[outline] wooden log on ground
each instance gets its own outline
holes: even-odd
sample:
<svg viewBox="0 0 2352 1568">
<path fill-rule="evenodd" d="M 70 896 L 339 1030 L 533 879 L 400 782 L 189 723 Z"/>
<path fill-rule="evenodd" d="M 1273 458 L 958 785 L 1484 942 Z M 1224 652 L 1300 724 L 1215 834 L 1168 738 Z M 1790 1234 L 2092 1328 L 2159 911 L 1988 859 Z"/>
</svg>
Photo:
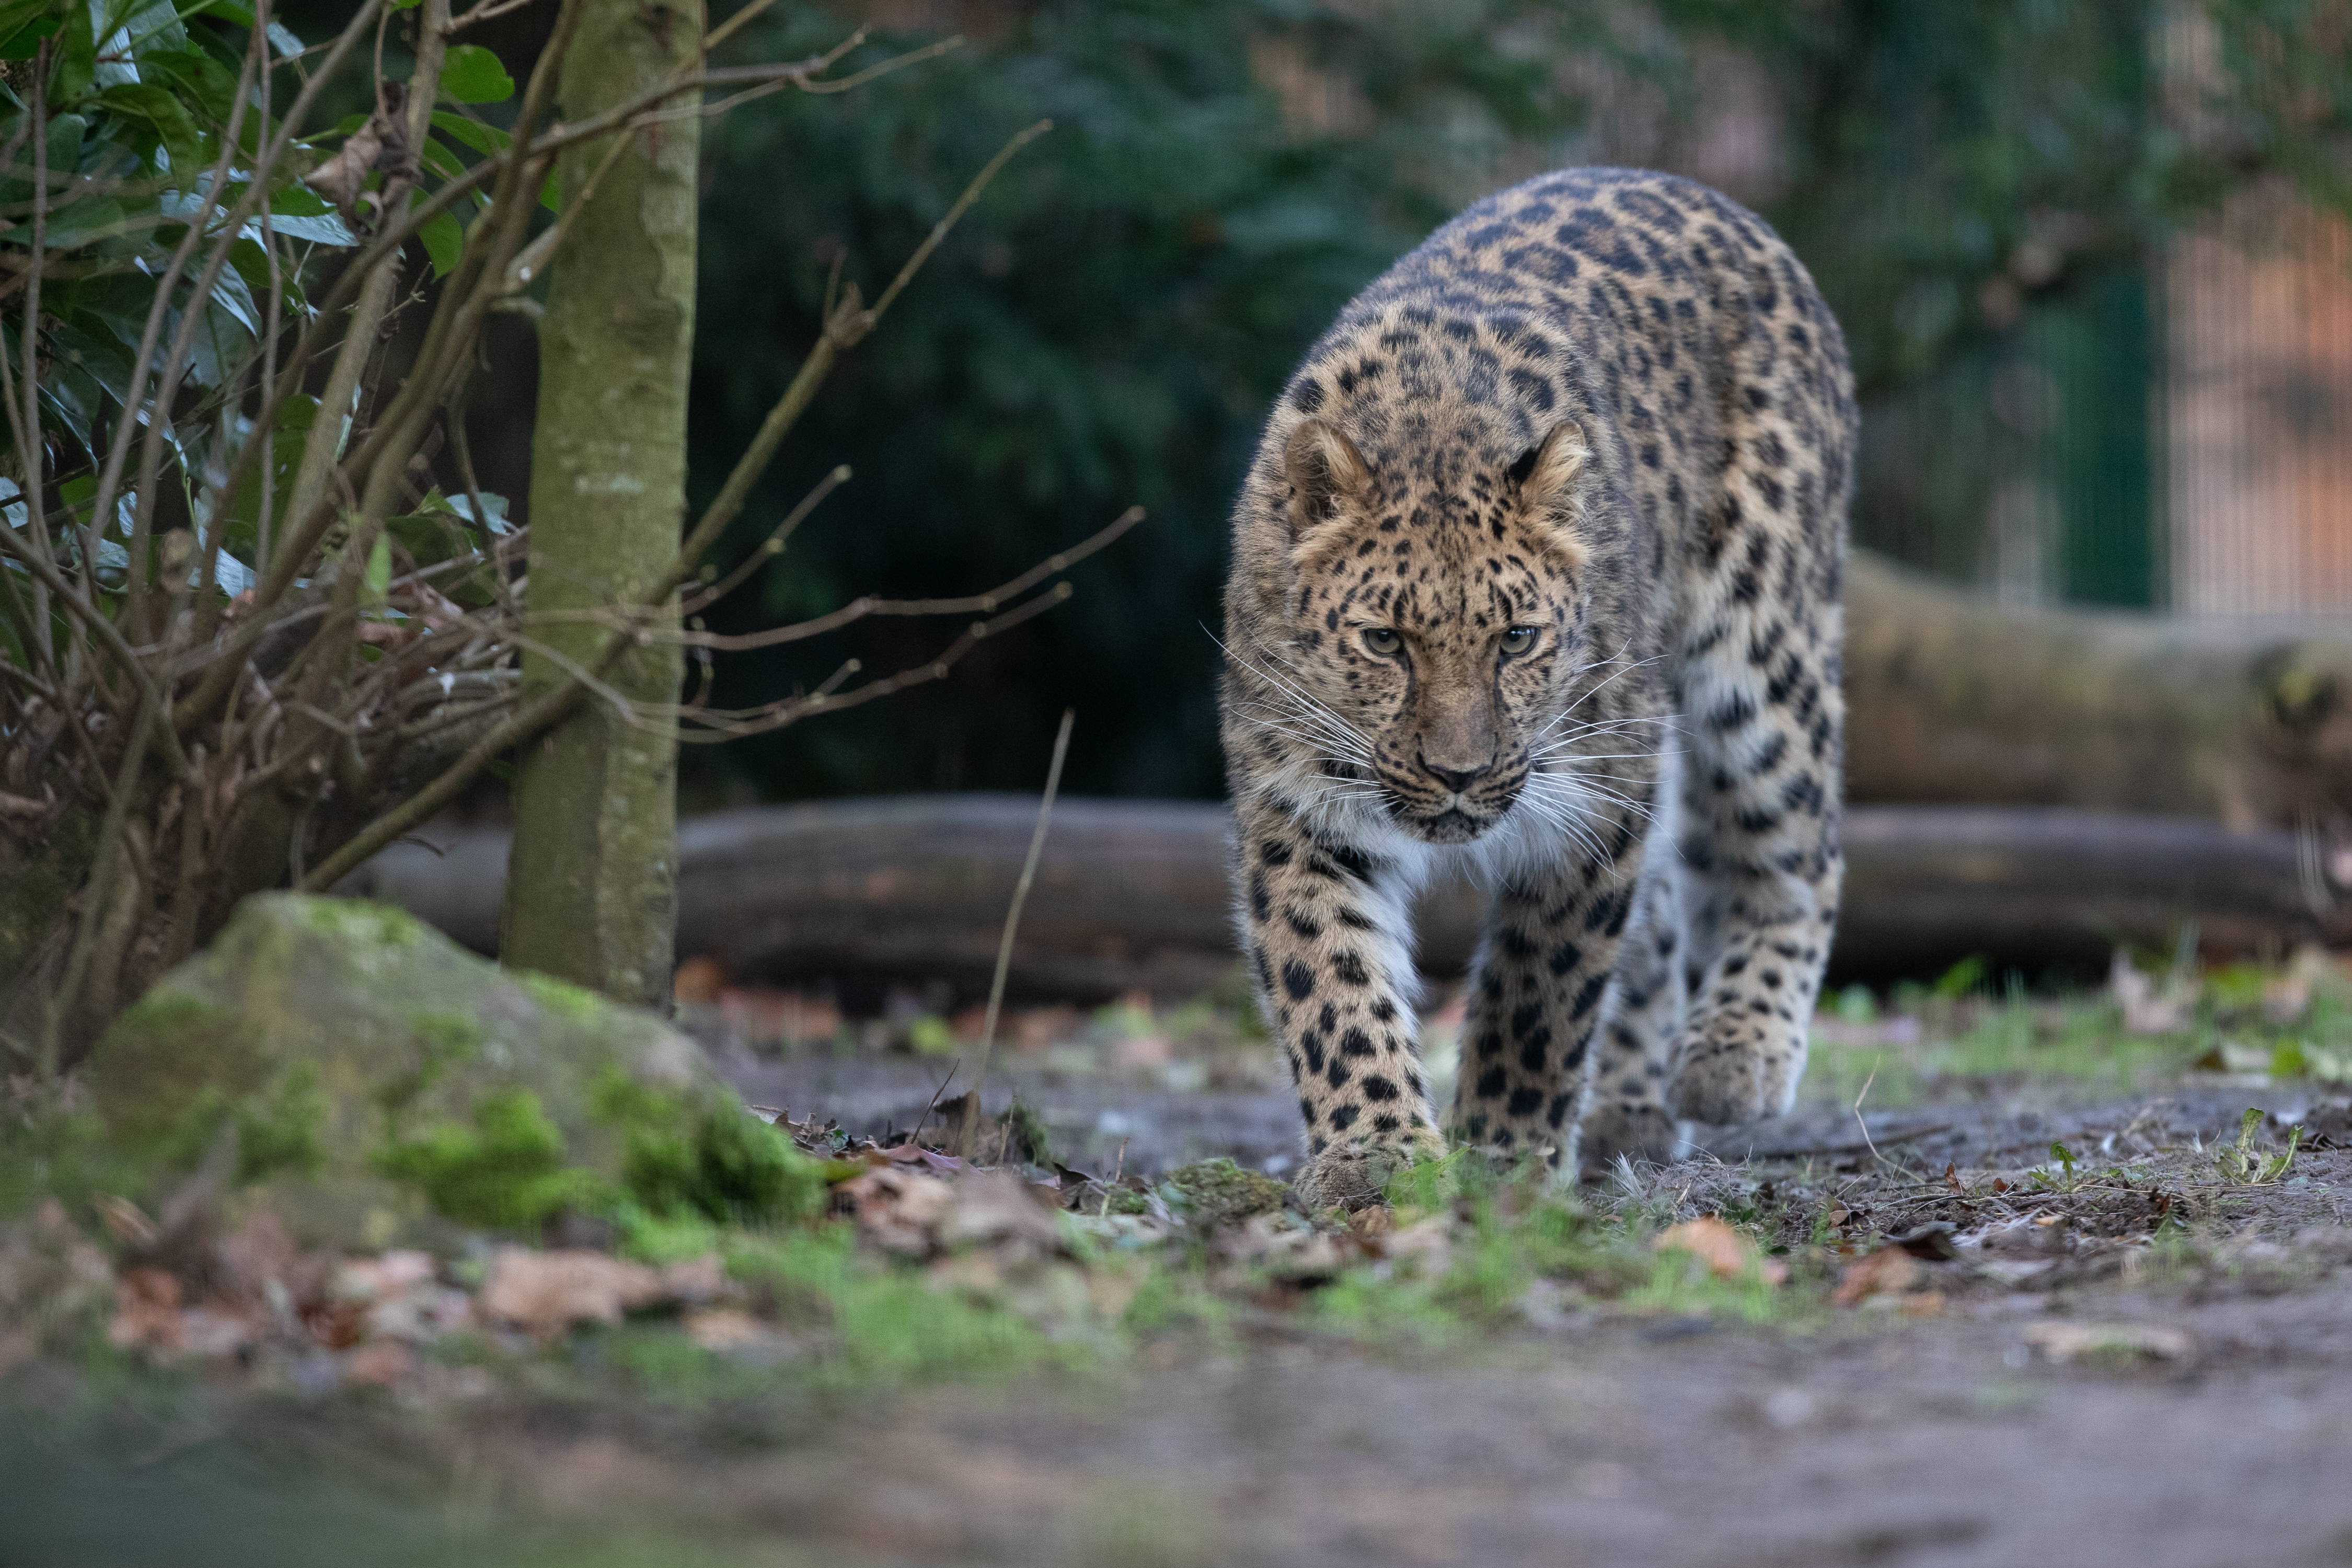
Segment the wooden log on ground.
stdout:
<svg viewBox="0 0 2352 1568">
<path fill-rule="evenodd" d="M 2315 839 L 2279 830 L 2234 833 L 2210 820 L 2038 808 L 1861 806 L 1847 813 L 1848 882 L 1834 963 L 1845 974 L 1929 976 L 1970 953 L 2038 971 L 2053 963 L 2096 973 L 2117 941 L 2167 950 L 2189 920 L 2211 956 L 2281 952 L 2306 940 L 2352 947 L 2352 873 L 2328 864 Z M 681 830 L 678 954 L 713 956 L 740 978 L 786 984 L 829 981 L 860 995 L 881 984 L 944 979 L 967 997 L 985 991 L 1004 911 L 1034 823 L 1031 796 L 964 795 L 837 801 L 733 811 L 688 820 Z M 1165 997 L 1199 994 L 1230 979 L 1236 963 L 1224 870 L 1225 811 L 1213 804 L 1070 799 L 1059 803 L 1015 950 L 1012 983 L 1027 996 L 1087 1000 L 1140 987 Z M 495 949 L 507 837 L 497 829 L 434 834 L 435 849 L 409 842 L 380 855 L 341 889 L 401 904 L 480 952 Z M 1482 899 L 1466 885 L 1433 889 L 1420 910 L 1423 967 L 1435 977 L 1460 973 L 1475 941 Z"/>
<path fill-rule="evenodd" d="M 2068 805 L 2092 809 L 2214 817 L 2234 827 L 2297 827 L 2314 822 L 2352 846 L 2352 628 L 2341 619 L 2199 619 L 2127 613 L 2009 607 L 1856 551 L 1846 575 L 1847 795 L 1853 802 Z"/>
</svg>

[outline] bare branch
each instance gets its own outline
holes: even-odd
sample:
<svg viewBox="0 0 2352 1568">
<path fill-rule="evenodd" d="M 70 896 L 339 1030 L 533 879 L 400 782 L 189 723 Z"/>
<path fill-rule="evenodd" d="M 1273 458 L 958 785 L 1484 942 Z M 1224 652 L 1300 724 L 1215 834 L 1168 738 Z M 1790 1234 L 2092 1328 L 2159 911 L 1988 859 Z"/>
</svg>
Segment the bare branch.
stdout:
<svg viewBox="0 0 2352 1568">
<path fill-rule="evenodd" d="M 742 584 L 765 563 L 782 552 L 789 540 L 798 527 L 830 493 L 853 476 L 848 465 L 841 465 L 829 471 L 799 502 L 761 545 L 747 555 L 729 575 L 696 591 L 681 604 L 681 615 L 691 616 L 702 612 Z"/>
<path fill-rule="evenodd" d="M 825 634 L 872 616 L 919 616 L 992 612 L 1045 579 L 1108 546 L 1145 518 L 1141 507 L 1132 507 L 1103 530 L 1077 545 L 1051 556 L 1013 580 L 983 594 L 958 598 L 922 600 L 890 600 L 868 596 L 813 620 L 755 633 L 732 634 L 685 631 L 652 634 L 675 637 L 686 646 L 722 651 L 744 651 L 782 645 Z"/>
</svg>

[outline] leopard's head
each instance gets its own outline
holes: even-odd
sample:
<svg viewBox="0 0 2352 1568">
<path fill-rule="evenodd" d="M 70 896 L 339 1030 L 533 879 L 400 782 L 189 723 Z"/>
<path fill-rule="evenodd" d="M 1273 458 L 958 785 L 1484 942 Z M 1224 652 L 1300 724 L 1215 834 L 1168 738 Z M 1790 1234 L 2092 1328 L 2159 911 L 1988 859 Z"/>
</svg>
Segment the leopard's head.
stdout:
<svg viewBox="0 0 2352 1568">
<path fill-rule="evenodd" d="M 1578 531 L 1591 454 L 1577 424 L 1564 420 L 1516 457 L 1492 457 L 1494 443 L 1468 440 L 1377 468 L 1335 422 L 1312 416 L 1297 423 L 1284 451 L 1289 591 L 1286 602 L 1288 670 L 1270 671 L 1290 689 L 1294 736 L 1312 737 L 1336 799 L 1376 807 L 1409 836 L 1431 844 L 1469 843 L 1496 826 L 1519 803 L 1548 754 L 1559 747 L 1568 689 L 1580 667 L 1589 552 Z"/>
</svg>

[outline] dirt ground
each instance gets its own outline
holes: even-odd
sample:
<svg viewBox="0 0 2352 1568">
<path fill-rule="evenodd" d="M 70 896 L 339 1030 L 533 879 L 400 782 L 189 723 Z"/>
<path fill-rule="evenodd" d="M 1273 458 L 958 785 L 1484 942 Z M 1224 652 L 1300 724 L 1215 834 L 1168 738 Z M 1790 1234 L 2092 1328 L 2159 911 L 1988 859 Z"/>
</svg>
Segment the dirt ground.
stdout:
<svg viewBox="0 0 2352 1568">
<path fill-rule="evenodd" d="M 2147 1098 L 2035 1110 L 1978 1096 L 1876 1118 L 1872 1157 L 1849 1114 L 1816 1105 L 1737 1164 L 1705 1157 L 1647 1174 L 1650 1198 L 1701 1213 L 1752 1184 L 1843 1193 L 1855 1232 L 1954 1225 L 1961 1257 L 1923 1263 L 1910 1294 L 1788 1326 L 1566 1311 L 1501 1344 L 1450 1354 L 1368 1355 L 1261 1321 L 1236 1354 L 1139 1372 L 1113 1385 L 919 1393 L 821 1447 L 730 1459 L 656 1459 L 611 1434 L 549 1439 L 534 1469 L 542 1498 L 563 1510 L 593 1507 L 624 1484 L 693 1517 L 774 1531 L 837 1560 L 876 1563 L 1433 1564 L 1468 1562 L 1630 1565 L 2126 1563 L 2147 1567 L 2352 1563 L 2352 1153 L 2333 1146 L 2301 1150 L 2288 1184 L 2244 1187 L 2189 1215 L 2169 1257 L 2133 1243 L 2147 1193 L 2194 1207 L 2185 1178 L 2232 1134 L 2248 1102 L 2344 1133 L 2344 1101 L 2242 1085 L 2200 1085 Z M 2140 1159 L 2134 1188 L 1986 1193 L 1982 1171 L 2048 1167 L 2051 1142 Z"/>
<path fill-rule="evenodd" d="M 2222 1070 L 2238 1058 L 2172 1048 L 2161 1069 L 1935 1072 L 1877 1026 L 1822 1047 L 1801 1110 L 1663 1167 L 1612 1173 L 1590 1196 L 1655 1225 L 1722 1215 L 1820 1281 L 1802 1309 L 1656 1313 L 1538 1286 L 1519 1300 L 1508 1329 L 1434 1347 L 1369 1346 L 1280 1306 L 1242 1310 L 1223 1342 L 1150 1342 L 1126 1365 L 903 1389 L 845 1409 L 618 1406 L 557 1397 L 491 1400 L 456 1423 L 321 1402 L 247 1408 L 229 1420 L 124 1406 L 91 1443 L 136 1459 L 100 1466 L 46 1438 L 0 1439 L 0 1564 L 256 1563 L 462 1562 L 953 1564 L 2352 1564 L 2352 1095 L 2342 1082 Z M 1013 1057 L 992 1081 L 1038 1109 L 1066 1159 L 1147 1172 L 1216 1152 L 1276 1170 L 1294 1149 L 1287 1095 L 1215 1067 L 1176 1071 L 1148 1052 L 1146 1073 L 1064 1072 Z M 750 1099 L 877 1132 L 911 1126 L 936 1094 L 944 1062 L 881 1052 L 720 1055 Z"/>
</svg>

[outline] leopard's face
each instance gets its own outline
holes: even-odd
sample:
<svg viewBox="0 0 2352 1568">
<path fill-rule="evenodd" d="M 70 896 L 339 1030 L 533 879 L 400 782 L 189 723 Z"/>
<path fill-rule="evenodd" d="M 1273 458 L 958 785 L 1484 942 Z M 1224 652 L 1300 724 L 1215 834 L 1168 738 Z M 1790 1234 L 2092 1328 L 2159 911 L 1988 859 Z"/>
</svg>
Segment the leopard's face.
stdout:
<svg viewBox="0 0 2352 1568">
<path fill-rule="evenodd" d="M 1573 490 L 1586 451 L 1573 426 L 1562 426 L 1538 448 L 1486 473 L 1443 462 L 1424 466 L 1452 479 L 1443 486 L 1373 474 L 1335 427 L 1309 419 L 1292 440 L 1295 584 L 1290 598 L 1289 673 L 1298 697 L 1291 730 L 1321 751 L 1330 800 L 1376 807 L 1409 836 L 1434 845 L 1470 843 L 1497 825 L 1528 795 L 1530 781 L 1565 744 L 1566 694 L 1580 661 L 1584 552 L 1575 536 Z"/>
</svg>

